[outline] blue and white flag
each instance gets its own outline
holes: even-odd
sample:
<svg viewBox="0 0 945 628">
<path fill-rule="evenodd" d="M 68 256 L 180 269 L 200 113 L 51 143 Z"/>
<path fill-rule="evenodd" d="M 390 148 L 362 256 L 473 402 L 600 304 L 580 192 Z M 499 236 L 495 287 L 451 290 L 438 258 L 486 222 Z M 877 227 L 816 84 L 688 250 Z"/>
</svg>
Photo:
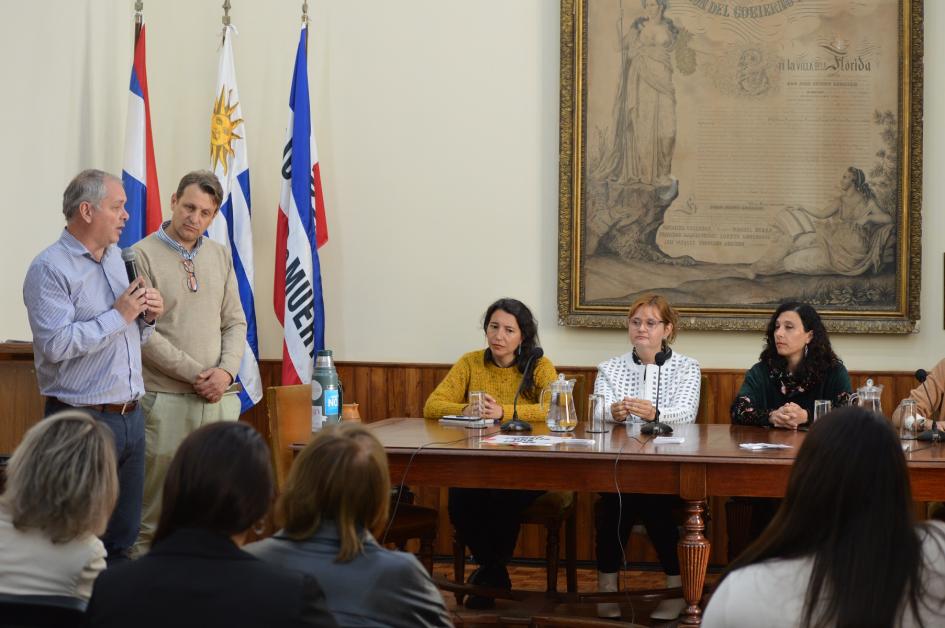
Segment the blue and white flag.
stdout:
<svg viewBox="0 0 945 628">
<path fill-rule="evenodd" d="M 328 239 L 317 150 L 311 124 L 306 51 L 307 28 L 303 27 L 298 45 L 289 101 L 289 113 L 281 172 L 283 179 L 277 221 L 275 250 L 274 303 L 275 313 L 284 330 L 282 385 L 311 383 L 313 371 L 313 358 L 316 351 L 324 348 L 325 318 L 318 246 Z"/>
<path fill-rule="evenodd" d="M 254 300 L 254 271 L 249 170 L 245 128 L 241 110 L 230 38 L 237 32 L 233 26 L 226 26 L 220 56 L 215 100 L 211 117 L 210 138 L 211 167 L 219 180 L 223 191 L 223 201 L 217 215 L 207 231 L 210 238 L 230 247 L 242 305 L 247 323 L 246 344 L 237 378 L 242 384 L 243 390 L 240 394 L 243 413 L 262 399 L 262 388 L 258 362 L 258 344 Z"/>
</svg>

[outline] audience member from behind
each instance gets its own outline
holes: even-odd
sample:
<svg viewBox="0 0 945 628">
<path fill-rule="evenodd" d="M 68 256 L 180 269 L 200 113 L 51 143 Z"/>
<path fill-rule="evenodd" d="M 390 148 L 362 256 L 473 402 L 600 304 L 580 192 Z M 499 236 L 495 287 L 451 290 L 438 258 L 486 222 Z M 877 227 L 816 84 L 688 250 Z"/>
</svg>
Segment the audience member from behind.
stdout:
<svg viewBox="0 0 945 628">
<path fill-rule="evenodd" d="M 782 505 L 764 535 L 733 562 L 708 604 L 702 624 L 705 628 L 755 626 L 778 627 L 845 626 L 868 627 L 945 625 L 945 524 L 935 521 L 915 525 L 907 467 L 897 435 L 884 418 L 856 406 L 833 411 L 814 424 L 798 453 Z"/>
<path fill-rule="evenodd" d="M 0 596 L 64 596 L 77 599 L 77 607 L 84 607 L 92 592 L 93 581 L 105 567 L 106 549 L 97 535 L 102 535 L 117 499 L 118 485 L 113 439 L 110 430 L 87 414 L 79 411 L 63 411 L 40 421 L 29 430 L 9 461 L 7 486 L 0 501 Z"/>
<path fill-rule="evenodd" d="M 206 425 L 194 431 L 183 441 L 169 466 L 163 491 L 162 510 L 151 551 L 139 560 L 107 569 L 97 580 L 87 614 L 89 627 L 152 627 L 201 628 L 205 626 L 254 627 L 336 626 L 317 583 L 311 578 L 269 565 L 239 549 L 250 529 L 267 513 L 274 493 L 268 450 L 260 435 L 252 427 L 241 423 L 222 422 Z"/>
<path fill-rule="evenodd" d="M 301 453 L 291 469 L 279 506 L 286 525 L 275 536 L 247 546 L 247 551 L 268 562 L 313 575 L 324 589 L 330 610 L 340 626 L 378 626 L 398 627 L 452 626 L 441 595 L 416 557 L 407 553 L 387 550 L 376 541 L 371 531 L 382 533 L 387 522 L 390 488 L 386 455 L 381 444 L 368 429 L 357 423 L 325 428 Z"/>
</svg>

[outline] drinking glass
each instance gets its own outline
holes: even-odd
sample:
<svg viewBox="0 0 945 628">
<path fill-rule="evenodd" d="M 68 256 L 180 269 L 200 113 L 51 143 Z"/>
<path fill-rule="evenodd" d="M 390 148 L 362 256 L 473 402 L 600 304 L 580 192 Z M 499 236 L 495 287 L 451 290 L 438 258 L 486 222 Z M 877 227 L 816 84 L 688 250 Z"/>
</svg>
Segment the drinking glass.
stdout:
<svg viewBox="0 0 945 628">
<path fill-rule="evenodd" d="M 607 431 L 604 418 L 605 408 L 604 396 L 601 394 L 592 394 L 588 397 L 586 433 L 602 433 Z"/>
<path fill-rule="evenodd" d="M 908 398 L 901 401 L 898 412 L 900 424 L 899 425 L 899 435 L 902 440 L 914 440 L 918 431 L 918 426 L 916 423 L 917 407 L 915 399 Z"/>
<path fill-rule="evenodd" d="M 816 422 L 820 418 L 831 411 L 832 405 L 831 400 L 815 400 L 814 404 L 812 422 Z"/>
<path fill-rule="evenodd" d="M 467 412 L 469 416 L 477 417 L 481 417 L 484 405 L 485 394 L 484 391 L 469 391 L 468 396 L 468 404 L 466 412 Z"/>
</svg>

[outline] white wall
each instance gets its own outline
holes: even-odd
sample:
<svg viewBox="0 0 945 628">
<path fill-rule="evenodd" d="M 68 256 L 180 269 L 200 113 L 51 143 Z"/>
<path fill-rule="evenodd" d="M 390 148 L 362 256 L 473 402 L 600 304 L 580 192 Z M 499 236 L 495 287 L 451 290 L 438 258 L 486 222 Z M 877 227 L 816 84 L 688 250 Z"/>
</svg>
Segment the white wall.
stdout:
<svg viewBox="0 0 945 628">
<path fill-rule="evenodd" d="M 562 328 L 556 325 L 559 20 L 557 0 L 316 0 L 311 2 L 310 79 L 331 240 L 321 251 L 327 315 L 327 342 L 342 360 L 451 362 L 462 352 L 482 345 L 479 316 L 492 299 L 506 295 L 519 297 L 535 309 L 545 350 L 558 364 L 591 365 L 626 348 L 624 331 Z M 6 193 L 2 205 L 0 292 L 9 296 L 0 313 L 0 338 L 30 338 L 20 293 L 22 278 L 31 258 L 59 233 L 61 193 L 72 174 L 88 166 L 120 172 L 132 41 L 132 0 L 0 0 L 0 139 L 0 188 Z M 271 309 L 274 228 L 287 101 L 301 2 L 234 0 L 235 56 L 250 153 L 255 230 L 257 311 L 263 357 L 279 358 L 282 334 Z M 163 202 L 167 205 L 178 178 L 187 170 L 208 166 L 208 118 L 214 91 L 221 10 L 219 0 L 152 0 L 145 2 L 152 115 Z M 922 319 L 919 333 L 906 337 L 835 336 L 835 347 L 851 369 L 910 369 L 930 366 L 945 353 L 943 265 L 945 173 L 945 102 L 945 43 L 940 37 L 926 38 Z M 760 333 L 682 333 L 676 347 L 710 367 L 747 368 L 761 349 Z M 945 2 L 926 2 L 926 31 L 933 34 L 945 29 Z"/>
</svg>

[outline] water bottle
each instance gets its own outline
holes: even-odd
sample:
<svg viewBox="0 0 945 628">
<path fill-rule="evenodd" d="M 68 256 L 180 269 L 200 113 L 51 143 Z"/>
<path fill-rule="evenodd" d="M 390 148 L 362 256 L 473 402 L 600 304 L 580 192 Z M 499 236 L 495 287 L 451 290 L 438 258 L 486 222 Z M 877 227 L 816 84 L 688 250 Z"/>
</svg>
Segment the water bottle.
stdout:
<svg viewBox="0 0 945 628">
<path fill-rule="evenodd" d="M 319 417 L 323 422 L 332 423 L 340 423 L 341 411 L 343 399 L 343 389 L 333 362 L 333 355 L 331 350 L 320 350 L 317 354 L 311 385 L 312 386 L 313 430 L 314 430 L 316 412 L 320 413 Z"/>
</svg>

